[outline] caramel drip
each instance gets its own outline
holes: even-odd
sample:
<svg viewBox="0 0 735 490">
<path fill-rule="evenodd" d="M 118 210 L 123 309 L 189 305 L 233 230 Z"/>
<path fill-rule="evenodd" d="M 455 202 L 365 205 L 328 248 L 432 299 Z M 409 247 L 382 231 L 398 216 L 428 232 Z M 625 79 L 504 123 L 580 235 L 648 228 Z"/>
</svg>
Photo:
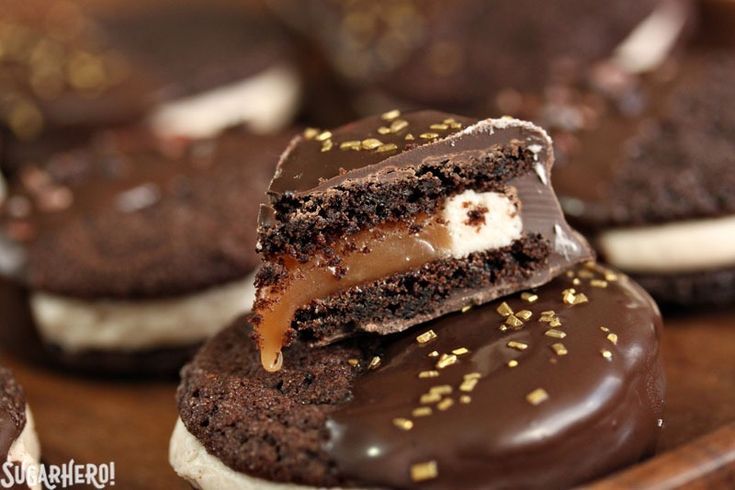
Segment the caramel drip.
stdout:
<svg viewBox="0 0 735 490">
<path fill-rule="evenodd" d="M 389 275 L 415 269 L 431 261 L 450 256 L 450 237 L 447 227 L 436 220 L 427 220 L 418 233 L 412 233 L 406 224 L 385 225 L 358 233 L 349 238 L 349 250 L 355 250 L 341 256 L 341 265 L 346 273 L 340 277 L 319 257 L 305 263 L 299 263 L 292 259 L 287 260 L 289 275 L 284 288 L 281 284 L 278 290 L 265 290 L 266 306 L 258 312 L 261 319 L 258 328 L 262 366 L 270 372 L 281 370 L 283 359 L 281 352 L 286 335 L 297 310 L 315 299 L 322 298 L 353 286 L 371 282 Z"/>
</svg>

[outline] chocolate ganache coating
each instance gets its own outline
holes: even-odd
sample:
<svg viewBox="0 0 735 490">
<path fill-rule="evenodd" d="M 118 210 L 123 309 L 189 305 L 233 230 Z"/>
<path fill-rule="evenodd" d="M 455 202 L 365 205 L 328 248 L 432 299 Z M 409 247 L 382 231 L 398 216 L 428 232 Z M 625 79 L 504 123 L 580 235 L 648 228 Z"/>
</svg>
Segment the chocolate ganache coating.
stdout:
<svg viewBox="0 0 735 490">
<path fill-rule="evenodd" d="M 641 459 L 653 449 L 660 430 L 663 405 L 664 379 L 659 348 L 661 321 L 656 305 L 641 288 L 625 276 L 590 262 L 563 275 L 543 287 L 439 319 L 395 336 L 368 336 L 310 350 L 299 342 L 285 350 L 284 370 L 271 374 L 260 369 L 255 345 L 237 324 L 214 338 L 185 370 L 178 396 L 180 417 L 189 431 L 214 455 L 232 469 L 265 480 L 322 487 L 393 488 L 559 488 L 584 482 Z"/>
<path fill-rule="evenodd" d="M 24 394 L 22 390 L 15 380 L 11 372 L 4 368 L 0 367 L 0 464 L 4 463 L 8 456 L 8 452 L 11 446 L 21 433 L 26 423 L 25 408 L 26 404 Z"/>
</svg>

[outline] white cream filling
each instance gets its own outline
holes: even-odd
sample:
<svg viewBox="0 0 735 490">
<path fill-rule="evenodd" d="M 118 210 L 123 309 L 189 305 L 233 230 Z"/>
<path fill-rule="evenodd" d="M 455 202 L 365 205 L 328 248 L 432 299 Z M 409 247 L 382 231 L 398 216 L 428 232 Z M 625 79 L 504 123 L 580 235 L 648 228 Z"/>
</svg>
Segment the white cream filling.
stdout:
<svg viewBox="0 0 735 490">
<path fill-rule="evenodd" d="M 247 124 L 250 129 L 258 133 L 269 133 L 283 128 L 289 123 L 297 109 L 301 92 L 301 84 L 295 68 L 285 65 L 279 65 L 268 69 L 253 77 L 205 92 L 173 101 L 162 105 L 151 117 L 152 128 L 159 134 L 165 136 L 183 136 L 197 138 L 214 136 L 225 128 L 243 123 Z"/>
<path fill-rule="evenodd" d="M 451 253 L 454 258 L 462 258 L 474 252 L 495 249 L 510 245 L 514 240 L 520 238 L 522 230 L 522 222 L 519 210 L 516 204 L 510 197 L 503 193 L 491 192 L 478 193 L 472 190 L 468 190 L 462 193 L 447 199 L 443 211 L 442 218 L 446 221 L 451 241 Z M 478 211 L 485 212 L 477 223 L 471 221 L 468 212 Z"/>
<path fill-rule="evenodd" d="M 646 19 L 637 26 L 615 50 L 612 60 L 616 65 L 629 73 L 644 73 L 652 70 L 661 65 L 675 45 L 686 24 L 689 8 L 685 2 L 674 0 L 662 2 Z"/>
<path fill-rule="evenodd" d="M 238 472 L 225 465 L 221 460 L 207 452 L 205 447 L 188 431 L 180 418 L 179 418 L 174 429 L 169 446 L 169 462 L 176 473 L 194 487 L 201 490 L 298 490 L 317 489 L 317 487 L 285 483 L 271 482 Z M 339 490 L 337 487 L 331 490 Z"/>
<path fill-rule="evenodd" d="M 39 465 L 41 452 L 39 440 L 35 428 L 34 420 L 30 409 L 26 406 L 26 424 L 18 438 L 14 441 L 9 450 L 7 460 L 5 461 L 16 463 L 22 466 L 32 466 L 36 467 Z M 32 490 L 41 490 L 41 484 L 32 486 Z"/>
<path fill-rule="evenodd" d="M 637 228 L 615 229 L 603 232 L 598 238 L 598 245 L 609 263 L 621 269 L 632 272 L 682 272 L 704 270 L 718 267 L 735 265 L 735 215 L 730 217 L 691 221 Z"/>
<path fill-rule="evenodd" d="M 207 339 L 223 328 L 239 314 L 250 311 L 255 295 L 252 275 L 245 279 L 182 297 L 157 300 L 126 301 L 110 300 L 87 301 L 41 292 L 34 292 L 30 297 L 31 308 L 39 333 L 45 341 L 56 345 L 69 352 L 88 350 L 139 350 L 190 345 Z"/>
</svg>

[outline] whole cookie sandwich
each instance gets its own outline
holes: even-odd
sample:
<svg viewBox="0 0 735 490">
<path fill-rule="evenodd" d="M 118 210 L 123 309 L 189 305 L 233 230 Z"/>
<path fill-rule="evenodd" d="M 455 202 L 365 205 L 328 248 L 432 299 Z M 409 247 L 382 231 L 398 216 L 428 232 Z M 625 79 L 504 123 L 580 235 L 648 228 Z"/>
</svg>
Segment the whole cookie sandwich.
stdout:
<svg viewBox="0 0 735 490">
<path fill-rule="evenodd" d="M 14 466 L 38 466 L 40 461 L 40 445 L 35 431 L 33 418 L 30 410 L 26 403 L 25 395 L 9 370 L 0 366 L 0 460 L 3 471 L 0 481 L 4 485 L 11 482 L 7 479 L 6 467 L 14 475 L 16 471 L 4 465 L 8 463 Z M 10 488 L 29 488 L 13 478 L 13 480 L 17 485 Z M 31 488 L 40 490 L 40 485 Z"/>
<path fill-rule="evenodd" d="M 290 44 L 274 19 L 250 3 L 183 1 L 130 4 L 96 16 L 112 45 L 140 70 L 155 80 L 157 105 L 149 116 L 154 130 L 165 135 L 184 135 L 194 137 L 209 137 L 230 126 L 245 123 L 254 132 L 271 132 L 281 129 L 290 122 L 299 107 L 301 83 Z"/>
<path fill-rule="evenodd" d="M 449 6 L 446 2 L 418 0 L 385 1 L 363 0 L 344 2 L 328 0 L 270 0 L 269 4 L 278 12 L 324 55 L 339 78 L 356 95 L 351 101 L 359 113 L 373 113 L 386 105 L 412 108 L 431 107 L 477 115 L 496 113 L 524 91 L 542 92 L 548 83 L 571 69 L 583 69 L 627 46 L 637 38 L 644 37 L 647 50 L 654 49 L 672 18 L 672 10 L 687 11 L 686 3 L 678 0 L 628 0 L 612 2 L 600 2 L 592 0 L 563 0 L 551 3 L 531 0 L 459 0 Z M 678 13 L 672 21 L 682 22 Z"/>
<path fill-rule="evenodd" d="M 159 139 L 141 128 L 100 133 L 89 146 L 56 155 L 41 167 L 25 166 L 11 186 L 0 220 L 4 277 L 28 292 L 14 307 L 29 310 L 33 328 L 52 355 L 70 366 L 102 372 L 128 373 L 139 372 L 171 373 L 177 370 L 195 347 L 253 304 L 253 272 L 258 264 L 255 230 L 258 208 L 279 151 L 289 138 L 253 135 L 238 127 L 208 140 Z M 3 329 L 18 329 L 19 325 L 3 325 Z"/>
<path fill-rule="evenodd" d="M 170 447 L 170 461 L 179 475 L 200 489 L 379 488 L 485 489 L 490 488 L 568 488 L 636 462 L 653 450 L 662 422 L 664 382 L 659 341 L 661 326 L 658 310 L 648 295 L 628 277 L 591 262 L 573 269 L 544 286 L 438 319 L 402 334 L 360 338 L 313 349 L 298 341 L 285 351 L 284 369 L 276 373 L 265 372 L 257 361 L 258 346 L 239 322 L 210 341 L 183 372 L 178 395 L 179 416 Z"/>
<path fill-rule="evenodd" d="M 731 245 L 735 239 L 735 198 L 732 192 L 735 176 L 732 171 L 735 135 L 735 94 L 731 89 L 735 80 L 735 59 L 730 52 L 691 52 L 667 64 L 646 78 L 630 81 L 641 109 L 632 113 L 612 112 L 601 118 L 598 128 L 579 139 L 566 165 L 560 165 L 553 177 L 566 211 L 583 230 L 588 232 L 607 261 L 631 274 L 661 302 L 676 304 L 732 303 L 735 298 L 735 256 Z M 603 139 L 608 143 L 603 147 L 599 144 Z"/>
<path fill-rule="evenodd" d="M 281 348 L 299 335 L 315 343 L 326 343 L 362 330 L 384 334 L 399 332 L 415 324 L 528 287 L 541 285 L 573 264 L 592 257 L 586 242 L 566 224 L 548 178 L 553 160 L 551 141 L 542 129 L 514 118 L 477 120 L 431 111 L 403 114 L 393 111 L 364 119 L 331 131 L 310 129 L 293 140 L 281 159 L 269 188 L 270 203 L 261 207 L 257 245 L 266 262 L 258 275 L 254 320 L 266 369 L 278 370 L 282 362 Z"/>
</svg>

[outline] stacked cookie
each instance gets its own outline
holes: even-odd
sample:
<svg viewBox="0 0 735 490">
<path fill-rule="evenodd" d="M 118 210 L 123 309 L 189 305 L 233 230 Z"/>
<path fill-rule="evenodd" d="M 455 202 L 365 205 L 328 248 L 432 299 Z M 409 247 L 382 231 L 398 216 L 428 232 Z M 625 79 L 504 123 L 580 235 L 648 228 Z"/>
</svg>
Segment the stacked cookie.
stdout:
<svg viewBox="0 0 735 490">
<path fill-rule="evenodd" d="M 638 460 L 651 452 L 661 425 L 663 378 L 659 354 L 660 317 L 654 302 L 628 277 L 595 263 L 587 243 L 566 224 L 550 183 L 553 154 L 549 137 L 537 126 L 510 118 L 482 121 L 431 111 L 404 114 L 392 111 L 332 130 L 309 129 L 292 141 L 282 156 L 269 189 L 270 202 L 260 210 L 258 249 L 263 257 L 253 315 L 239 321 L 210 341 L 183 371 L 178 396 L 180 418 L 171 441 L 170 458 L 175 470 L 197 488 L 407 488 L 561 487 L 576 484 Z M 590 451 L 595 458 L 579 458 Z"/>
</svg>

